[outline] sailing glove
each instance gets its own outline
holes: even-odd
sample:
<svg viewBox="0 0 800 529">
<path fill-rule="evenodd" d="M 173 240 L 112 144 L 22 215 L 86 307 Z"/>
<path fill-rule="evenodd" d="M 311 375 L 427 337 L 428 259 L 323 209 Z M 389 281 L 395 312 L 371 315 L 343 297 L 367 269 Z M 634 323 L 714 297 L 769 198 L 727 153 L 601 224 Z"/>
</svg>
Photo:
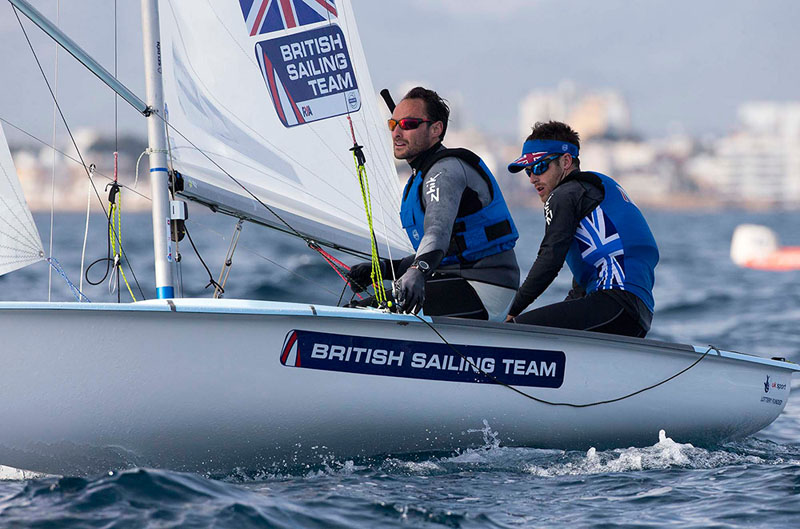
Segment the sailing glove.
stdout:
<svg viewBox="0 0 800 529">
<path fill-rule="evenodd" d="M 416 266 L 408 269 L 396 283 L 395 288 L 395 296 L 399 307 L 402 312 L 417 314 L 423 305 L 425 297 L 425 275 Z"/>
<path fill-rule="evenodd" d="M 363 262 L 353 265 L 350 269 L 347 275 L 351 289 L 355 292 L 360 292 L 366 289 L 371 283 L 371 278 L 372 262 Z"/>
<path fill-rule="evenodd" d="M 351 267 L 347 275 L 351 288 L 355 292 L 360 292 L 366 290 L 366 288 L 372 284 L 372 280 L 371 276 L 372 270 L 372 261 L 355 264 Z M 380 264 L 382 274 L 386 275 L 386 262 L 381 259 Z"/>
</svg>

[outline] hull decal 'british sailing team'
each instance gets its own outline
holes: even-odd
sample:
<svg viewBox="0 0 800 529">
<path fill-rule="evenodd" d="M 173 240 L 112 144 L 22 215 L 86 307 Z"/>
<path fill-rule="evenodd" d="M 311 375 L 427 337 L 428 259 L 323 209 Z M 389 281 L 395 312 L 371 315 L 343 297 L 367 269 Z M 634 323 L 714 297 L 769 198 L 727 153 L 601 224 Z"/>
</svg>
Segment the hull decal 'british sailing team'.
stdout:
<svg viewBox="0 0 800 529">
<path fill-rule="evenodd" d="M 455 345 L 457 352 L 449 344 L 332 334 L 299 330 L 293 330 L 287 335 L 280 359 L 283 366 L 396 377 L 477 383 L 500 383 L 518 386 L 558 388 L 563 384 L 566 357 L 563 351 Z"/>
</svg>

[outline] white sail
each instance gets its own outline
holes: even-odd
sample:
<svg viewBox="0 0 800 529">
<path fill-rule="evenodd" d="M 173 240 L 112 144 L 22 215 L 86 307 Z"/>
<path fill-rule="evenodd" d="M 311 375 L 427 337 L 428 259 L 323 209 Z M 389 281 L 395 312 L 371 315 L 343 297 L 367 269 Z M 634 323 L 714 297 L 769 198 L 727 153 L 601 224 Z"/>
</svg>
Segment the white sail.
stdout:
<svg viewBox="0 0 800 529">
<path fill-rule="evenodd" d="M 369 234 L 352 151 L 351 118 L 357 141 L 366 153 L 375 231 L 384 256 L 387 243 L 400 254 L 412 251 L 399 221 L 400 188 L 393 162 L 389 135 L 369 74 L 349 0 L 159 0 L 164 91 L 169 123 L 176 130 L 168 130 L 173 168 L 185 176 L 184 195 L 218 206 L 222 210 L 282 228 L 284 224 L 225 173 L 229 173 L 297 230 L 317 240 L 369 252 Z"/>
<path fill-rule="evenodd" d="M 0 124 L 0 275 L 19 269 L 42 260 L 44 255 L 41 239 L 25 199 L 10 152 L 2 126 Z"/>
</svg>

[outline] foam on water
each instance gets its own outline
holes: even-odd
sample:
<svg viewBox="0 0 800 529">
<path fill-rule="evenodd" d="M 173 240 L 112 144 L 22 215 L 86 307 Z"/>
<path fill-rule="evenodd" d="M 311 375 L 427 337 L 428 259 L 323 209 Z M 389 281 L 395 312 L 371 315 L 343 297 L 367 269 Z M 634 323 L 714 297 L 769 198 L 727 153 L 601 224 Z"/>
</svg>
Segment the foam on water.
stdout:
<svg viewBox="0 0 800 529">
<path fill-rule="evenodd" d="M 22 481 L 35 479 L 39 479 L 47 477 L 56 477 L 47 474 L 20 469 L 9 466 L 0 465 L 0 481 Z"/>
<path fill-rule="evenodd" d="M 660 430 L 658 443 L 650 447 L 640 448 L 617 449 L 599 453 L 595 448 L 590 448 L 584 457 L 577 460 L 546 467 L 531 465 L 526 467 L 525 471 L 538 476 L 551 476 L 636 471 L 645 469 L 666 468 L 673 466 L 687 466 L 691 463 L 687 452 L 695 447 L 690 444 L 683 444 L 677 443 L 666 435 L 665 430 Z"/>
<path fill-rule="evenodd" d="M 687 469 L 711 469 L 733 465 L 761 465 L 800 464 L 800 449 L 752 439 L 738 443 L 731 443 L 717 449 L 700 448 L 688 443 L 680 443 L 667 436 L 665 430 L 660 430 L 658 442 L 649 447 L 616 449 L 601 451 L 591 448 L 586 452 L 501 446 L 501 432 L 492 430 L 488 422 L 484 420 L 484 428 L 478 431 L 484 434 L 484 446 L 461 450 L 451 455 L 431 455 L 427 457 L 409 454 L 409 459 L 394 457 L 364 465 L 358 465 L 351 461 L 340 462 L 330 461 L 322 468 L 307 472 L 304 477 L 311 478 L 379 470 L 387 475 L 400 475 L 426 477 L 457 474 L 466 471 L 492 472 L 499 471 L 546 477 L 578 475 L 594 475 L 680 468 Z M 275 479 L 276 474 L 267 479 Z"/>
<path fill-rule="evenodd" d="M 338 463 L 333 461 L 327 461 L 322 469 L 314 470 L 308 472 L 305 477 L 310 479 L 316 477 L 325 477 L 333 475 L 349 475 L 359 470 L 365 469 L 367 467 L 358 466 L 351 460 L 347 460 L 342 463 Z"/>
<path fill-rule="evenodd" d="M 565 453 L 561 461 L 550 461 L 546 464 L 529 464 L 524 466 L 524 471 L 537 476 L 548 477 L 571 475 L 589 475 L 675 468 L 696 469 L 710 469 L 733 465 L 790 464 L 799 464 L 796 450 L 782 456 L 769 449 L 770 457 L 766 458 L 753 454 L 753 444 L 757 445 L 758 441 L 751 441 L 748 446 L 740 448 L 741 445 L 733 444 L 726 448 L 712 450 L 696 447 L 688 443 L 682 444 L 666 436 L 662 429 L 659 433 L 659 441 L 651 447 L 616 449 L 600 452 L 591 447 L 583 456 L 576 453 Z"/>
<path fill-rule="evenodd" d="M 429 475 L 447 472 L 445 468 L 433 460 L 419 461 L 405 461 L 392 458 L 385 461 L 382 468 L 389 472 L 396 471 L 404 472 L 409 474 L 418 475 Z"/>
</svg>

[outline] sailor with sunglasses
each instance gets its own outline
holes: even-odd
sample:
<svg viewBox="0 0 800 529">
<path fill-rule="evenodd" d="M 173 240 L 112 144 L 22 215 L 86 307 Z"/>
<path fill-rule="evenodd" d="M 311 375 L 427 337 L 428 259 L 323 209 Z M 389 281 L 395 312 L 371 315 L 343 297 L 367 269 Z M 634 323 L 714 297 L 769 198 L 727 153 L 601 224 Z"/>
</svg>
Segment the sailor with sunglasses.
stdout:
<svg viewBox="0 0 800 529">
<path fill-rule="evenodd" d="M 410 163 L 412 173 L 404 190 L 401 205 L 401 221 L 416 252 L 403 259 L 382 263 L 384 277 L 399 277 L 394 290 L 401 311 L 417 313 L 422 307 L 425 315 L 442 315 L 478 319 L 503 320 L 519 283 L 519 269 L 514 250 L 518 234 L 497 182 L 479 157 L 466 149 L 447 149 L 442 144 L 449 117 L 449 108 L 436 92 L 419 87 L 411 90 L 396 107 L 388 123 L 392 136 L 394 156 Z M 352 284 L 363 287 L 370 284 L 370 263 L 361 263 L 352 268 L 349 276 Z"/>
<path fill-rule="evenodd" d="M 644 217 L 623 189 L 613 179 L 599 173 L 581 171 L 579 164 L 579 138 L 577 133 L 564 123 L 552 121 L 536 124 L 523 146 L 522 155 L 508 166 L 510 173 L 525 171 L 544 205 L 545 233 L 536 259 L 527 277 L 517 293 L 505 321 L 641 337 L 649 331 L 654 309 L 653 288 L 655 267 L 659 258 L 657 245 Z M 566 300 L 519 314 L 542 294 L 555 278 L 566 260 L 573 275 L 573 288 Z"/>
</svg>

